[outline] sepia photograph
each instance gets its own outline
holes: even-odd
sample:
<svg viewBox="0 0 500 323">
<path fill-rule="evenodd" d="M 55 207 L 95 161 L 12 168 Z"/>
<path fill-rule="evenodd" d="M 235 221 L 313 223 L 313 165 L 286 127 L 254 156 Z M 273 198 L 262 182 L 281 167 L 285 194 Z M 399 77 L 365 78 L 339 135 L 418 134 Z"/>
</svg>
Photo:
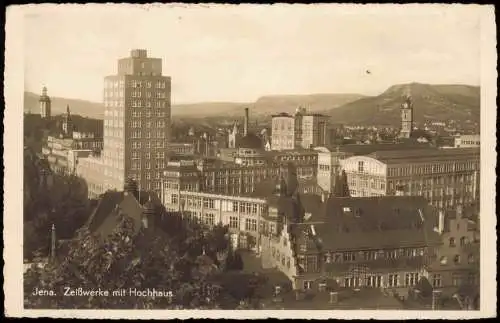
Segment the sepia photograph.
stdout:
<svg viewBox="0 0 500 323">
<path fill-rule="evenodd" d="M 271 5 L 105 4 L 70 5 L 41 4 L 7 7 L 5 109 L 4 197 L 5 285 L 7 316 L 109 318 L 256 318 L 277 317 L 312 318 L 444 318 L 494 317 L 496 312 L 496 174 L 496 43 L 494 7 L 479 5 Z"/>
</svg>

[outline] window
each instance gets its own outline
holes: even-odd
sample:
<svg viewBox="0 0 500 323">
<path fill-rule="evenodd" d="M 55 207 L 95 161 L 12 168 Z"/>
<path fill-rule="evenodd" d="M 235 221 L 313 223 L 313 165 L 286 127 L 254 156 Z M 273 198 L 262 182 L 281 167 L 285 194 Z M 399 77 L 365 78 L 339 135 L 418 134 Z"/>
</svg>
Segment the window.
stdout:
<svg viewBox="0 0 500 323">
<path fill-rule="evenodd" d="M 455 239 L 453 238 L 449 238 L 449 246 L 451 247 L 455 247 Z"/>
<path fill-rule="evenodd" d="M 355 277 L 349 277 L 344 279 L 344 287 L 350 287 L 354 288 L 359 286 L 359 278 Z"/>
<path fill-rule="evenodd" d="M 462 246 L 462 247 L 466 245 L 467 243 L 468 242 L 466 237 L 461 237 L 460 240 L 460 246 Z"/>
<path fill-rule="evenodd" d="M 304 281 L 303 283 L 305 291 L 306 290 L 308 290 L 312 289 L 313 283 L 313 281 Z"/>
<path fill-rule="evenodd" d="M 462 278 L 460 274 L 454 273 L 452 275 L 452 285 L 455 286 L 460 286 L 462 281 Z"/>
<path fill-rule="evenodd" d="M 367 251 L 365 252 L 364 253 L 364 259 L 368 261 L 373 260 L 375 260 L 376 256 L 376 252 L 374 251 Z"/>
<path fill-rule="evenodd" d="M 368 276 L 366 279 L 366 286 L 373 287 L 380 287 L 381 285 L 382 280 L 382 276 L 376 275 L 372 276 Z"/>
<path fill-rule="evenodd" d="M 234 216 L 230 216 L 230 220 L 229 225 L 230 228 L 237 229 L 239 227 L 238 218 L 239 217 Z"/>
<path fill-rule="evenodd" d="M 290 269 L 290 257 L 287 257 L 286 264 L 288 269 L 289 267 Z"/>
<path fill-rule="evenodd" d="M 172 194 L 171 197 L 171 204 L 177 204 L 178 202 L 178 195 L 176 194 Z"/>
<path fill-rule="evenodd" d="M 343 260 L 347 262 L 348 261 L 355 261 L 355 254 L 352 252 L 344 252 L 343 255 Z"/>
<path fill-rule="evenodd" d="M 432 286 L 435 287 L 442 287 L 442 279 L 441 274 L 434 274 L 432 277 Z"/>
<path fill-rule="evenodd" d="M 414 286 L 418 283 L 419 275 L 418 273 L 407 273 L 405 276 L 405 286 Z"/>
<path fill-rule="evenodd" d="M 363 161 L 359 161 L 358 164 L 358 172 L 364 172 L 364 163 Z"/>
<path fill-rule="evenodd" d="M 399 286 L 399 276 L 396 274 L 389 274 L 388 277 L 388 285 L 391 287 L 395 287 Z"/>
<path fill-rule="evenodd" d="M 245 224 L 245 230 L 248 231 L 257 231 L 257 220 L 255 219 L 246 219 Z"/>
<path fill-rule="evenodd" d="M 204 219 L 204 223 L 208 225 L 214 225 L 215 223 L 215 215 L 211 213 L 207 213 L 206 215 L 205 213 Z"/>
<path fill-rule="evenodd" d="M 475 262 L 475 258 L 473 254 L 469 254 L 468 257 L 468 263 L 471 264 Z"/>
<path fill-rule="evenodd" d="M 454 262 L 456 265 L 460 264 L 460 255 L 455 255 L 454 258 Z"/>
</svg>

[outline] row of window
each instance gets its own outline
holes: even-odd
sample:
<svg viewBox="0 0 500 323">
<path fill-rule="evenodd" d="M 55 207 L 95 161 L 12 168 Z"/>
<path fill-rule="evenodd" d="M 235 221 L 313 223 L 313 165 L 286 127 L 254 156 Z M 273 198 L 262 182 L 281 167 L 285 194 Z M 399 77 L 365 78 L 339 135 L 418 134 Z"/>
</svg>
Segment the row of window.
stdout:
<svg viewBox="0 0 500 323">
<path fill-rule="evenodd" d="M 146 138 L 146 139 L 153 138 L 165 138 L 167 137 L 167 133 L 165 130 L 147 131 L 143 133 L 142 130 L 133 130 L 131 133 L 131 138 L 135 139 Z M 144 133 L 144 137 L 143 135 Z"/>
<path fill-rule="evenodd" d="M 166 82 L 164 81 L 158 81 L 154 82 L 152 81 L 134 80 L 130 80 L 128 84 L 130 87 L 135 88 L 152 88 L 153 85 L 156 89 L 165 89 L 166 87 Z M 123 87 L 123 83 L 119 83 L 122 85 Z"/>
<path fill-rule="evenodd" d="M 132 141 L 130 146 L 134 149 L 139 149 L 143 148 L 147 149 L 158 148 L 164 148 L 168 145 L 165 141 L 161 140 L 157 141 L 144 141 L 146 142 L 140 141 Z M 144 152 L 145 156 L 148 160 L 150 157 L 150 153 L 148 152 Z"/>
<path fill-rule="evenodd" d="M 142 107 L 149 108 L 153 107 L 158 108 L 164 108 L 168 106 L 164 100 L 154 100 L 156 101 L 148 100 L 141 100 L 135 99 L 137 100 L 131 100 L 130 105 L 130 107 L 135 108 L 140 108 Z"/>
<path fill-rule="evenodd" d="M 137 118 L 144 117 L 149 118 L 153 116 L 152 110 L 148 109 L 144 111 L 138 110 L 133 110 L 132 113 L 132 117 Z M 166 112 L 164 110 L 156 109 L 154 115 L 157 117 L 164 117 L 166 116 Z"/>
<path fill-rule="evenodd" d="M 163 151 L 158 151 L 153 154 L 154 158 L 159 159 L 165 159 L 165 152 Z M 131 156 L 132 159 L 139 159 L 141 158 L 141 154 L 140 151 L 132 151 Z M 151 154 L 150 152 L 146 152 L 143 154 L 144 158 L 149 159 L 151 158 Z"/>
<path fill-rule="evenodd" d="M 470 243 L 469 238 L 464 236 L 459 239 L 460 243 L 460 246 L 463 247 L 469 244 Z M 455 247 L 456 245 L 455 239 L 454 237 L 450 237 L 449 240 L 449 246 L 451 247 Z M 457 223 L 457 230 L 459 230 L 459 223 Z"/>
<path fill-rule="evenodd" d="M 397 249 L 385 250 L 354 252 L 340 252 L 324 253 L 324 263 L 332 263 L 353 262 L 358 260 L 362 260 L 369 261 L 380 259 L 385 259 L 408 258 L 422 256 L 424 255 L 424 248 L 401 248 Z M 301 245 L 301 252 L 305 252 L 306 250 L 304 245 Z"/>
<path fill-rule="evenodd" d="M 443 164 L 442 162 L 435 164 L 415 165 L 403 167 L 396 167 L 388 169 L 388 176 L 402 176 L 419 175 L 435 173 L 451 173 L 460 171 L 475 170 L 479 169 L 479 160 L 475 161 L 467 161 L 455 162 Z"/>
<path fill-rule="evenodd" d="M 145 97 L 147 98 L 151 98 L 153 97 L 159 99 L 165 99 L 166 97 L 166 93 L 164 92 L 151 92 L 149 91 L 145 93 Z M 142 92 L 140 91 L 133 91 L 132 90 L 131 95 L 133 98 L 141 98 L 142 96 Z M 122 92 L 121 92 L 122 94 L 124 93 Z"/>
<path fill-rule="evenodd" d="M 477 275 L 473 273 L 464 274 L 458 273 L 452 273 L 451 281 L 451 285 L 457 287 L 461 286 L 462 284 L 475 285 L 477 284 Z M 444 287 L 443 278 L 444 277 L 440 274 L 433 274 L 431 277 L 431 282 L 433 287 Z"/>
<path fill-rule="evenodd" d="M 163 120 L 149 121 L 141 122 L 141 120 L 134 120 L 129 123 L 131 128 L 142 128 L 143 126 L 146 128 L 153 128 L 151 127 L 159 128 L 163 128 L 166 126 L 166 122 Z M 123 126 L 123 123 L 121 119 L 120 122 Z"/>
</svg>

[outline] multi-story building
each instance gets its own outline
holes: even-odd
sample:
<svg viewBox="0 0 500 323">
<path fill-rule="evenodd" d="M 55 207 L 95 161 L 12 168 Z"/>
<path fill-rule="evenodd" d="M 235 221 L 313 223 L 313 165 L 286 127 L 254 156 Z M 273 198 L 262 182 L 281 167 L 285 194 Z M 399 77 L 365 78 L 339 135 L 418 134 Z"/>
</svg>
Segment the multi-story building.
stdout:
<svg viewBox="0 0 500 323">
<path fill-rule="evenodd" d="M 51 116 L 51 100 L 49 96 L 47 94 L 47 88 L 44 86 L 42 90 L 42 94 L 39 99 L 39 103 L 40 111 L 41 118 L 50 118 Z"/>
<path fill-rule="evenodd" d="M 341 287 L 355 289 L 364 287 L 382 289 L 402 297 L 407 297 L 410 288 L 414 288 L 422 278 L 429 276 L 429 265 L 436 257 L 437 250 L 441 243 L 439 235 L 434 230 L 436 212 L 422 197 L 332 198 L 313 208 L 302 205 L 302 197 L 297 199 L 292 196 L 283 196 L 274 215 L 269 210 L 269 230 L 264 230 L 262 241 L 262 253 L 261 257 L 263 266 L 276 268 L 285 274 L 291 281 L 294 289 L 308 293 L 315 293 Z"/>
<path fill-rule="evenodd" d="M 297 173 L 299 179 L 308 179 L 316 177 L 317 173 L 318 165 L 318 151 L 311 149 L 295 149 L 297 150 L 279 151 L 272 151 L 267 153 L 270 159 L 270 163 L 273 163 L 277 165 L 285 165 L 289 163 L 293 164 Z"/>
<path fill-rule="evenodd" d="M 205 159 L 198 162 L 197 166 L 201 176 L 201 191 L 222 194 L 238 195 L 253 192 L 256 185 L 263 180 L 278 175 L 280 168 L 276 165 L 268 165 L 264 167 L 260 165 L 255 165 L 247 166 L 239 165 L 233 162 L 225 162 L 214 159 Z"/>
<path fill-rule="evenodd" d="M 318 146 L 323 146 L 329 144 L 329 136 L 328 117 L 320 114 L 313 114 L 307 113 L 303 108 L 299 108 L 294 116 L 284 113 L 272 116 L 271 145 L 271 150 L 292 150 L 302 148 L 308 149 Z"/>
<path fill-rule="evenodd" d="M 260 249 L 260 228 L 262 227 L 261 220 L 263 214 L 267 213 L 267 200 L 260 198 L 254 198 L 242 196 L 235 196 L 169 189 L 165 191 L 162 200 L 167 210 L 171 212 L 180 212 L 182 216 L 190 220 L 195 220 L 210 226 L 218 224 L 228 225 L 232 241 L 235 246 L 239 248 L 248 248 L 256 251 Z"/>
<path fill-rule="evenodd" d="M 184 190 L 198 192 L 201 185 L 200 174 L 197 168 L 194 160 L 171 159 L 168 163 L 166 168 L 163 174 L 163 182 L 162 186 L 165 192 L 168 191 Z"/>
<path fill-rule="evenodd" d="M 439 223 L 437 227 L 437 231 L 441 236 L 443 243 L 438 251 L 437 258 L 432 264 L 431 274 L 429 280 L 433 287 L 441 290 L 445 296 L 451 297 L 456 294 L 460 297 L 462 302 L 467 303 L 471 306 L 472 301 L 479 293 L 479 265 L 480 249 L 479 245 L 480 238 L 478 217 L 479 211 L 476 205 L 464 208 L 460 204 L 455 210 L 441 210 L 439 216 Z"/>
<path fill-rule="evenodd" d="M 104 143 L 101 157 L 79 163 L 78 172 L 85 179 L 97 171 L 104 171 L 97 183 L 89 183 L 89 187 L 103 188 L 94 194 L 98 195 L 109 189 L 121 189 L 127 178 L 135 179 L 141 189 L 153 190 L 159 193 L 161 189 L 162 175 L 166 167 L 166 161 L 171 128 L 171 108 L 170 104 L 171 84 L 171 78 L 162 74 L 162 62 L 160 58 L 151 58 L 147 56 L 147 50 L 137 49 L 131 51 L 130 57 L 119 59 L 118 64 L 117 74 L 105 77 L 104 102 L 105 109 L 104 124 Z"/>
<path fill-rule="evenodd" d="M 171 126 L 170 114 L 171 77 L 162 75 L 162 60 L 158 58 L 148 58 L 146 50 L 131 50 L 131 56 L 118 61 L 118 74 L 105 77 L 104 103 L 105 107 L 104 134 L 104 144 L 103 155 L 106 178 L 118 188 L 123 187 L 126 178 L 130 177 L 135 179 L 141 188 L 160 191 L 160 178 L 166 166 L 166 159 Z"/>
<path fill-rule="evenodd" d="M 404 143 L 388 143 L 366 144 L 355 144 L 339 145 L 327 147 L 319 147 L 315 148 L 318 154 L 318 164 L 317 175 L 318 183 L 323 190 L 330 192 L 334 184 L 334 179 L 341 171 L 341 161 L 352 156 L 356 156 L 367 155 L 376 151 L 399 150 L 397 151 L 423 149 L 427 149 L 432 148 L 427 144 L 423 144 L 416 142 L 408 142 Z"/>
<path fill-rule="evenodd" d="M 479 148 L 466 148 L 462 149 L 427 149 L 396 151 L 378 151 L 365 156 L 352 156 L 341 161 L 342 167 L 346 172 L 351 196 L 365 197 L 369 196 L 400 195 L 416 195 L 425 197 L 433 206 L 440 208 L 448 208 L 461 204 L 466 206 L 478 201 L 480 194 L 480 152 Z"/>
<path fill-rule="evenodd" d="M 473 135 L 459 135 L 454 138 L 454 147 L 457 148 L 463 148 L 480 147 L 480 136 L 479 134 L 475 134 Z"/>
<path fill-rule="evenodd" d="M 167 144 L 168 146 L 168 155 L 171 156 L 186 156 L 191 157 L 195 155 L 195 147 L 194 143 L 193 143 L 171 142 Z"/>
<path fill-rule="evenodd" d="M 52 136 L 47 136 L 47 141 L 44 147 L 42 147 L 42 153 L 47 159 L 52 170 L 57 173 L 72 174 L 76 173 L 76 167 L 79 159 L 88 157 L 90 155 L 98 152 L 102 149 L 103 139 L 97 137 L 93 134 L 85 134 L 78 132 L 72 132 L 73 137 L 69 137 L 61 136 L 60 138 Z"/>
</svg>

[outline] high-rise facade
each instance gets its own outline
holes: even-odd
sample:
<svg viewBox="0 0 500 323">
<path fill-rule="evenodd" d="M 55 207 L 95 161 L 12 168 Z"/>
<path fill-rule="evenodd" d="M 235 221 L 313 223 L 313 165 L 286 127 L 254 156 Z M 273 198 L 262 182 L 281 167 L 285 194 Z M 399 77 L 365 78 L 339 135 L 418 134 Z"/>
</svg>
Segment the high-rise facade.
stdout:
<svg viewBox="0 0 500 323">
<path fill-rule="evenodd" d="M 162 59 L 148 57 L 146 50 L 136 49 L 131 51 L 130 57 L 118 59 L 118 74 L 105 77 L 104 100 L 105 110 L 104 125 L 103 150 L 102 154 L 104 175 L 108 182 L 108 186 L 122 188 L 127 178 L 134 178 L 142 189 L 160 192 L 162 175 L 165 169 L 171 125 L 171 78 L 162 74 Z"/>
</svg>

